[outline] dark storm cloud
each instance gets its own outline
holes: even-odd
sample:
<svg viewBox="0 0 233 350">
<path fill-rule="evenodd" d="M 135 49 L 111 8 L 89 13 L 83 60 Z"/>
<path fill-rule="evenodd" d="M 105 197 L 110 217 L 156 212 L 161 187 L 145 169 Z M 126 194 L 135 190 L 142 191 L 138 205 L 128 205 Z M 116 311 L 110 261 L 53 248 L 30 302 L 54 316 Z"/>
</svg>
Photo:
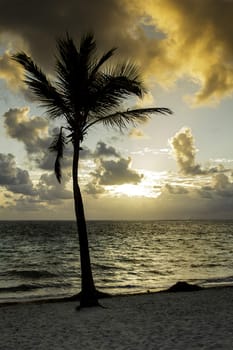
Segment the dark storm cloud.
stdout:
<svg viewBox="0 0 233 350">
<path fill-rule="evenodd" d="M 196 83 L 199 88 L 195 95 L 194 102 L 198 104 L 218 101 L 223 97 L 231 95 L 233 90 L 233 24 L 232 20 L 233 12 L 233 2 L 222 0 L 162 0 L 145 1 L 141 0 L 89 0 L 83 1 L 71 0 L 25 1 L 21 0 L 11 1 L 1 0 L 0 23 L 0 40 L 8 48 L 15 50 L 24 49 L 46 69 L 50 69 L 55 52 L 55 39 L 68 31 L 78 40 L 82 34 L 92 29 L 96 36 L 99 48 L 105 50 L 115 46 L 119 47 L 119 54 L 124 57 L 133 57 L 148 75 L 156 77 L 156 81 L 163 85 L 168 86 L 183 77 L 189 78 Z M 9 68 L 10 64 L 4 56 L 4 65 L 1 76 L 8 81 L 9 85 L 15 85 L 14 76 Z M 22 74 L 18 68 L 14 68 L 19 78 Z"/>
<path fill-rule="evenodd" d="M 23 170 L 16 166 L 15 157 L 11 154 L 4 154 L 0 153 L 0 186 L 4 187 L 8 190 L 14 193 L 18 193 L 32 196 L 36 195 L 36 192 L 34 188 L 28 172 L 25 170 Z"/>
<path fill-rule="evenodd" d="M 95 32 L 97 39 L 101 39 L 101 44 L 102 48 L 107 48 L 120 45 L 120 47 L 130 53 L 130 47 L 134 41 L 129 33 L 130 28 L 134 27 L 135 15 L 133 11 L 130 14 L 125 0 L 99 0 L 101 1 L 91 0 L 82 1 L 72 0 L 67 1 L 61 0 L 49 0 L 45 2 L 36 0 L 28 1 L 1 1 L 0 28 L 1 33 L 7 33 L 8 41 L 10 36 L 15 37 L 14 42 L 17 50 L 17 38 L 22 39 L 18 44 L 19 47 L 24 42 L 34 58 L 44 65 L 48 67 L 55 52 L 55 46 L 54 39 L 68 31 L 76 38 L 79 39 L 82 33 L 92 30 Z"/>
</svg>

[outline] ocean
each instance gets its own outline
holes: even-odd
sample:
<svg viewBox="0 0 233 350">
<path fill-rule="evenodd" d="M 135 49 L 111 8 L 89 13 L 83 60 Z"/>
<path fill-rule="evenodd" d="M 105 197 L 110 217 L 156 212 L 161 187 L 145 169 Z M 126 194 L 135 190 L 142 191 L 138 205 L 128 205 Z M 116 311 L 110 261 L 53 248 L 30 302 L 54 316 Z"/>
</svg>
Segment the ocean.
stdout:
<svg viewBox="0 0 233 350">
<path fill-rule="evenodd" d="M 179 281 L 185 281 L 198 284 L 205 287 L 224 285 L 233 285 L 233 221 L 88 221 L 88 226 L 90 250 L 94 277 L 96 286 L 99 290 L 113 294 L 127 294 L 162 290 L 167 288 Z M 75 222 L 71 221 L 0 221 L 0 302 L 6 302 L 71 296 L 80 292 L 79 248 Z"/>
</svg>

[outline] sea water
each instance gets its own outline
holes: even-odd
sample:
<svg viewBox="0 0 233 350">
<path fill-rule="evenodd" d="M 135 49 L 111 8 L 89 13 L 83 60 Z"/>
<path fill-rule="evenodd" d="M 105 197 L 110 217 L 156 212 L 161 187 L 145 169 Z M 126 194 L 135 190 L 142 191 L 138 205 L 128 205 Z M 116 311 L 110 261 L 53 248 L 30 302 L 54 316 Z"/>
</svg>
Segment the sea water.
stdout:
<svg viewBox="0 0 233 350">
<path fill-rule="evenodd" d="M 160 290 L 165 289 L 178 281 L 186 281 L 204 286 L 233 285 L 233 221 L 88 221 L 88 227 L 90 251 L 94 277 L 97 288 L 102 291 L 114 294 L 125 294 Z M 79 247 L 75 221 L 0 221 L 0 302 L 70 296 L 79 292 L 80 284 Z"/>
</svg>

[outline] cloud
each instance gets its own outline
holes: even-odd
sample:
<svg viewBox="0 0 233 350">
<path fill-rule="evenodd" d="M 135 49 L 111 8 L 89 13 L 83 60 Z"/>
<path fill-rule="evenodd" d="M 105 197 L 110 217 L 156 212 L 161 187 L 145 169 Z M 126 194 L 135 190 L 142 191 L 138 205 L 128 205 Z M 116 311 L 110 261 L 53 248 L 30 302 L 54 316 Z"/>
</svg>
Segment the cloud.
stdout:
<svg viewBox="0 0 233 350">
<path fill-rule="evenodd" d="M 212 190 L 215 191 L 216 195 L 223 197 L 232 197 L 233 199 L 233 182 L 230 181 L 229 177 L 225 174 L 221 173 L 223 174 L 217 174 L 213 176 L 212 181 Z"/>
<path fill-rule="evenodd" d="M 223 173 L 219 173 L 212 176 L 211 182 L 208 184 L 203 186 L 199 189 L 196 189 L 197 199 L 200 202 L 200 208 L 202 203 L 204 199 L 206 206 L 205 212 L 207 218 L 211 217 L 215 219 L 220 218 L 232 218 L 233 198 L 233 185 L 232 178 Z"/>
<path fill-rule="evenodd" d="M 146 139 L 147 137 L 142 130 L 141 130 L 137 128 L 134 128 L 130 130 L 129 135 L 130 137 L 138 139 Z"/>
<path fill-rule="evenodd" d="M 56 176 L 52 173 L 45 173 L 41 175 L 39 181 L 37 185 L 33 185 L 29 174 L 27 170 L 24 170 L 16 166 L 15 157 L 11 154 L 4 154 L 0 153 L 0 186 L 5 188 L 9 191 L 15 194 L 20 194 L 34 198 L 33 201 L 38 203 L 46 201 L 46 202 L 58 200 L 64 200 L 73 198 L 72 191 L 66 188 L 67 184 L 70 180 L 70 175 L 65 172 L 63 175 L 63 180 L 61 184 L 57 182 Z M 20 200 L 17 197 L 16 200 Z"/>
<path fill-rule="evenodd" d="M 22 68 L 13 61 L 9 52 L 7 51 L 1 56 L 0 57 L 0 79 L 4 79 L 8 87 L 15 91 L 20 90 L 18 89 L 25 90 L 25 87 L 24 87 L 22 82 L 23 78 L 23 72 Z"/>
<path fill-rule="evenodd" d="M 170 140 L 170 143 L 172 147 L 173 152 L 181 173 L 185 175 L 188 175 L 193 174 L 191 175 L 203 174 L 203 170 L 201 169 L 200 165 L 196 163 L 196 158 L 195 160 L 197 150 L 195 146 L 195 141 L 190 128 L 183 128 L 178 132 L 176 133 L 174 137 Z"/>
<path fill-rule="evenodd" d="M 167 191 L 170 194 L 178 195 L 183 194 L 187 194 L 189 192 L 185 187 L 181 186 L 174 186 L 170 184 L 166 183 L 163 190 Z"/>
<path fill-rule="evenodd" d="M 4 115 L 4 124 L 7 134 L 11 137 L 15 139 L 24 143 L 26 149 L 29 154 L 40 152 L 46 148 L 47 149 L 51 140 L 48 137 L 48 120 L 44 118 L 40 117 L 30 117 L 29 114 L 30 109 L 28 107 L 19 108 L 9 109 Z"/>
<path fill-rule="evenodd" d="M 55 158 L 55 154 L 49 151 L 49 146 L 51 145 L 54 135 L 58 133 L 58 128 L 54 128 L 50 131 L 49 124 L 49 120 L 44 117 L 34 116 L 30 116 L 30 111 L 29 107 L 25 107 L 19 108 L 10 109 L 3 115 L 4 119 L 4 126 L 6 130 L 7 135 L 23 143 L 27 152 L 29 156 L 30 160 L 34 161 L 38 167 L 44 170 L 53 170 L 54 166 Z M 72 162 L 72 156 L 69 144 L 67 145 L 62 162 L 63 169 L 64 168 L 70 167 Z M 82 152 L 82 156 L 87 151 Z"/>
<path fill-rule="evenodd" d="M 58 182 L 54 174 L 42 174 L 38 183 L 37 188 L 39 199 L 42 201 L 46 201 L 51 202 L 63 200 L 72 199 L 73 195 L 71 190 L 66 189 L 66 186 L 70 179 L 70 176 L 67 174 L 63 174 L 63 178 L 61 183 L 58 183 Z"/>
<path fill-rule="evenodd" d="M 196 157 L 197 149 L 195 145 L 195 140 L 193 136 L 190 128 L 184 127 L 173 136 L 169 141 L 172 148 L 173 154 L 176 160 L 181 174 L 186 175 L 204 175 L 211 174 L 228 171 L 228 169 L 225 169 L 221 164 L 217 167 L 213 167 L 205 168 L 201 167 L 201 165 L 196 162 Z"/>
<path fill-rule="evenodd" d="M 129 52 L 134 41 L 133 34 L 136 16 L 135 10 L 130 12 L 126 0 L 112 0 L 111 2 L 103 0 L 97 2 L 94 0 L 86 0 L 85 3 L 74 0 L 67 2 L 60 0 L 48 0 L 46 3 L 37 0 L 26 4 L 18 2 L 14 4 L 14 12 L 9 2 L 3 1 L 0 17 L 0 29 L 1 33 L 8 33 L 8 40 L 10 36 L 15 44 L 27 46 L 33 57 L 47 67 L 50 67 L 51 62 L 55 49 L 54 39 L 68 31 L 75 37 L 80 38 L 80 34 L 89 30 L 94 30 L 97 37 L 101 42 L 100 44 L 102 49 L 114 46 L 121 46 L 122 50 Z M 136 46 L 134 50 L 136 53 Z"/>
<path fill-rule="evenodd" d="M 121 156 L 119 154 L 114 147 L 106 145 L 106 143 L 99 141 L 96 146 L 96 148 L 93 154 L 94 159 L 95 158 L 104 157 L 117 157 Z"/>
<path fill-rule="evenodd" d="M 148 2 L 145 8 L 146 13 L 150 9 L 152 23 L 167 36 L 160 42 L 160 56 L 157 60 L 158 65 L 156 71 L 160 77 L 164 76 L 164 80 L 173 81 L 183 76 L 187 76 L 200 86 L 200 90 L 196 94 L 193 101 L 197 104 L 209 103 L 218 101 L 222 98 L 232 94 L 233 88 L 233 66 L 232 62 L 233 54 L 233 26 L 232 21 L 233 5 L 233 1 L 199 0 L 183 0 L 177 1 L 169 0 Z"/>
<path fill-rule="evenodd" d="M 101 51 L 115 46 L 119 47 L 119 54 L 123 57 L 133 57 L 140 65 L 151 81 L 155 81 L 166 87 L 171 85 L 182 78 L 190 80 L 197 86 L 197 92 L 192 98 L 192 102 L 196 104 L 212 103 L 233 94 L 233 25 L 232 20 L 233 2 L 225 0 L 220 1 L 214 0 L 162 0 L 147 1 L 139 0 L 119 0 L 105 1 L 86 0 L 85 3 L 74 0 L 67 1 L 59 0 L 50 0 L 43 2 L 36 0 L 30 3 L 15 2 L 13 12 L 11 2 L 3 0 L 1 4 L 0 23 L 0 40 L 5 43 L 6 39 L 12 42 L 15 49 L 27 49 L 34 59 L 47 69 L 51 71 L 51 62 L 54 56 L 55 48 L 54 39 L 68 31 L 78 40 L 81 34 L 90 29 L 94 31 Z M 14 86 L 13 75 L 8 68 L 2 67 L 2 75 L 7 72 L 5 76 L 9 83 Z"/>
<path fill-rule="evenodd" d="M 4 119 L 4 126 L 6 130 L 7 135 L 23 143 L 28 154 L 30 160 L 35 161 L 36 165 L 40 168 L 46 170 L 52 170 L 54 166 L 55 155 L 48 151 L 49 146 L 52 142 L 52 138 L 49 134 L 49 123 L 47 119 L 42 117 L 34 116 L 29 115 L 30 111 L 29 107 L 24 107 L 22 108 L 18 108 L 10 109 L 3 115 Z"/>
<path fill-rule="evenodd" d="M 91 158 L 92 158 L 95 165 L 95 170 L 90 173 L 91 179 L 85 186 L 85 193 L 95 195 L 103 194 L 107 191 L 104 186 L 110 186 L 126 184 L 137 184 L 143 179 L 143 175 L 138 173 L 136 170 L 131 169 L 131 158 L 123 158 L 119 152 L 113 147 L 108 145 L 101 141 L 97 143 L 96 148 L 91 154 Z"/>
<path fill-rule="evenodd" d="M 0 153 L 0 186 L 4 187 L 8 190 L 14 193 L 17 193 L 25 195 L 34 196 L 36 195 L 36 192 L 34 188 L 28 172 L 27 170 L 23 170 L 20 168 L 16 166 L 15 157 L 11 154 L 4 154 Z"/>
<path fill-rule="evenodd" d="M 131 160 L 130 156 L 128 159 L 120 158 L 116 160 L 105 160 L 101 159 L 99 165 L 97 169 L 93 174 L 96 179 L 98 179 L 98 183 L 101 185 L 118 185 L 128 183 L 136 184 L 140 182 L 144 175 L 139 174 L 134 170 L 130 169 Z"/>
<path fill-rule="evenodd" d="M 84 189 L 86 194 L 91 195 L 97 198 L 100 195 L 106 193 L 106 191 L 102 185 L 101 187 L 98 183 L 98 180 L 94 181 L 96 180 L 92 179 L 92 182 L 87 183 Z"/>
</svg>

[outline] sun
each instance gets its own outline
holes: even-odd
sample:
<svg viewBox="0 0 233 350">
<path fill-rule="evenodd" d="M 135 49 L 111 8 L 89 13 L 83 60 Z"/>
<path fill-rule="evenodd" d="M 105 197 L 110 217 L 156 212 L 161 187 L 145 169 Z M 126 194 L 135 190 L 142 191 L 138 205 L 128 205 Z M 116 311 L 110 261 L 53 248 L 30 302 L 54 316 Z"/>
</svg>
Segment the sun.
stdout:
<svg viewBox="0 0 233 350">
<path fill-rule="evenodd" d="M 108 191 L 113 195 L 118 197 L 122 196 L 133 197 L 138 197 L 157 198 L 161 193 L 161 181 L 163 177 L 164 174 L 158 173 L 146 172 L 148 173 L 144 173 L 144 177 L 140 183 L 136 184 L 124 184 L 112 186 L 109 186 Z"/>
<path fill-rule="evenodd" d="M 132 184 L 125 184 L 116 186 L 112 192 L 116 195 L 124 195 L 130 197 L 151 197 L 151 191 L 140 184 L 136 185 Z"/>
</svg>

